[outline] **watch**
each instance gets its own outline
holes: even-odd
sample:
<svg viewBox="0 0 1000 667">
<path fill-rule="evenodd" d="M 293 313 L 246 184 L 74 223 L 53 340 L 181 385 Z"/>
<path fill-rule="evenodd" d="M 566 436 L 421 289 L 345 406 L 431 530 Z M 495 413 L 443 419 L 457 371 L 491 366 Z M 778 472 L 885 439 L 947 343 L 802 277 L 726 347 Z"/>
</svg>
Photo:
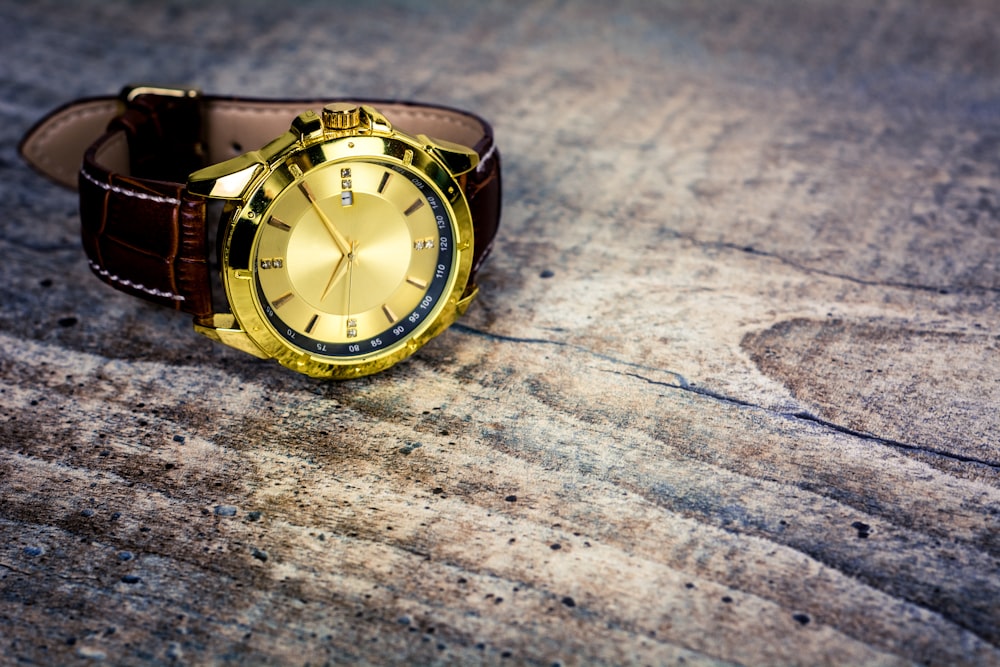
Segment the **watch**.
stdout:
<svg viewBox="0 0 1000 667">
<path fill-rule="evenodd" d="M 477 293 L 476 274 L 490 250 L 499 224 L 501 192 L 500 159 L 489 124 L 474 114 L 442 106 L 393 101 L 343 100 L 269 100 L 206 96 L 192 90 L 133 85 L 116 97 L 86 98 L 69 103 L 41 119 L 24 137 L 19 150 L 28 163 L 59 184 L 79 190 L 83 244 L 92 272 L 118 290 L 192 314 L 195 330 L 217 341 L 317 378 L 351 378 L 378 372 L 410 356 L 464 313 Z M 209 222 L 212 201 L 222 202 L 217 225 Z M 213 300 L 213 282 L 222 284 Z"/>
</svg>

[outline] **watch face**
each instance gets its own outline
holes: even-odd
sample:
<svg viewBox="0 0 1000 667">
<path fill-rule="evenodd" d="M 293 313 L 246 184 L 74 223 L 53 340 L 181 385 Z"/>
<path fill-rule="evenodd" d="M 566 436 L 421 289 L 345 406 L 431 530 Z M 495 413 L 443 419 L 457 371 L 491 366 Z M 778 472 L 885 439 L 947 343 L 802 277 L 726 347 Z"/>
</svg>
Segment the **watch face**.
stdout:
<svg viewBox="0 0 1000 667">
<path fill-rule="evenodd" d="M 261 214 L 251 257 L 251 273 L 258 309 L 275 334 L 302 352 L 336 361 L 356 359 L 396 348 L 431 320 L 454 284 L 456 230 L 450 207 L 424 175 L 394 162 L 373 158 L 330 161 L 308 170 L 294 163 L 287 164 L 289 182 Z"/>
</svg>

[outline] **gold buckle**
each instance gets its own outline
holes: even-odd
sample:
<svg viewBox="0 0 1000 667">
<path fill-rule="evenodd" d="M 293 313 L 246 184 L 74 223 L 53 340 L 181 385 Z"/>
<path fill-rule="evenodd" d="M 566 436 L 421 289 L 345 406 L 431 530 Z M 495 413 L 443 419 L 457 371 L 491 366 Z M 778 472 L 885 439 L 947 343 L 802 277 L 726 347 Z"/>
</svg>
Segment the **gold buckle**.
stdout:
<svg viewBox="0 0 1000 667">
<path fill-rule="evenodd" d="M 181 98 L 190 98 L 195 99 L 201 97 L 202 93 L 199 89 L 187 87 L 163 86 L 144 84 L 126 85 L 119 94 L 119 99 L 126 103 L 133 101 L 137 97 L 143 95 L 156 95 Z"/>
</svg>

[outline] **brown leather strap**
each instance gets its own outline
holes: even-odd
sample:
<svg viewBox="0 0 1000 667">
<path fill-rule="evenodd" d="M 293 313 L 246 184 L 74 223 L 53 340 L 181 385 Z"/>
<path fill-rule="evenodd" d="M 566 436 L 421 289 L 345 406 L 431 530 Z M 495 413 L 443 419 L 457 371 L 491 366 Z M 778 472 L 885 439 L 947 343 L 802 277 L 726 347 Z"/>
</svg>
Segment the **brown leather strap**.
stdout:
<svg viewBox="0 0 1000 667">
<path fill-rule="evenodd" d="M 101 279 L 122 291 L 193 314 L 197 320 L 208 320 L 212 313 L 204 199 L 186 192 L 187 174 L 204 165 L 211 164 L 259 147 L 287 130 L 292 118 L 305 109 L 317 109 L 333 100 L 265 100 L 144 94 L 125 103 L 110 97 L 82 99 L 57 109 L 37 123 L 23 139 L 19 150 L 29 164 L 61 185 L 80 189 L 83 244 L 93 270 Z M 474 223 L 473 277 L 490 251 L 499 223 L 501 186 L 500 159 L 489 124 L 473 114 L 445 107 L 390 101 L 353 100 L 377 107 L 398 129 L 409 134 L 422 134 L 472 147 L 481 155 L 478 167 L 462 178 Z"/>
</svg>

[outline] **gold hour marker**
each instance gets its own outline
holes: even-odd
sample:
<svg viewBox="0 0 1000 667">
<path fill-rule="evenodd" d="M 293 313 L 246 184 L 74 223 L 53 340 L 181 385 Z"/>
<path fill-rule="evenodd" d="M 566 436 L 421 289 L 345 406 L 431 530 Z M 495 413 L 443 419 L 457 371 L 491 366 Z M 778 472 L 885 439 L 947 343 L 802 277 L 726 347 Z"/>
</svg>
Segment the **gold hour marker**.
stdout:
<svg viewBox="0 0 1000 667">
<path fill-rule="evenodd" d="M 427 289 L 428 283 L 418 278 L 411 276 L 407 276 L 406 282 L 417 287 L 421 289 Z"/>
<path fill-rule="evenodd" d="M 413 162 L 414 152 L 410 149 L 406 149 L 404 153 L 403 160 L 404 165 L 409 166 Z"/>
<path fill-rule="evenodd" d="M 398 319 L 395 314 L 387 304 L 382 304 L 382 310 L 384 314 L 387 318 L 390 324 L 395 323 Z"/>
<path fill-rule="evenodd" d="M 404 211 L 404 215 L 409 216 L 416 212 L 418 210 L 424 205 L 424 201 L 418 198 Z"/>
<path fill-rule="evenodd" d="M 305 330 L 306 333 L 312 333 L 313 330 L 317 322 L 318 318 L 318 314 L 314 314 L 309 322 L 306 327 Z"/>
<path fill-rule="evenodd" d="M 378 194 L 382 194 L 386 187 L 388 182 L 391 175 L 390 172 L 384 172 L 380 182 L 377 190 Z"/>
<path fill-rule="evenodd" d="M 301 169 L 298 165 L 293 163 L 288 166 L 289 170 L 292 175 L 296 178 L 302 177 L 303 173 Z"/>
<path fill-rule="evenodd" d="M 314 204 L 316 203 L 316 199 L 312 190 L 308 183 L 304 181 L 298 184 L 300 189 L 309 201 Z"/>
<path fill-rule="evenodd" d="M 291 292 L 288 292 L 272 302 L 275 309 L 280 307 L 292 299 L 295 295 Z"/>
<path fill-rule="evenodd" d="M 282 231 L 290 231 L 291 227 L 286 223 L 274 217 L 270 217 L 267 222 L 267 224 L 278 229 Z"/>
</svg>

